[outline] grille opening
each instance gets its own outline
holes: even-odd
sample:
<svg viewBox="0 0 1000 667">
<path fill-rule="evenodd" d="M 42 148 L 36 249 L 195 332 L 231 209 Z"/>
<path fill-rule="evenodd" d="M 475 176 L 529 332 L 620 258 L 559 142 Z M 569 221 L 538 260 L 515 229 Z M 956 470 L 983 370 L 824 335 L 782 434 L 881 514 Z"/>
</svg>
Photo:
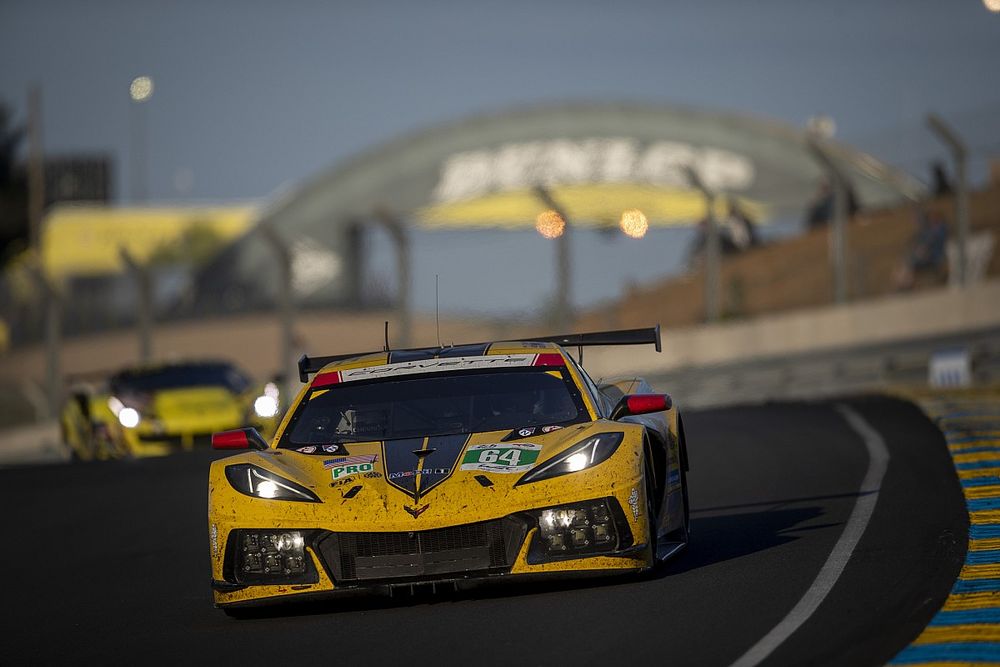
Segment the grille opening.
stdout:
<svg viewBox="0 0 1000 667">
<path fill-rule="evenodd" d="M 336 581 L 363 581 L 473 572 L 503 571 L 510 568 L 527 532 L 525 522 L 509 517 L 504 519 L 422 531 L 371 533 L 331 533 L 319 543 L 319 548 Z"/>
</svg>

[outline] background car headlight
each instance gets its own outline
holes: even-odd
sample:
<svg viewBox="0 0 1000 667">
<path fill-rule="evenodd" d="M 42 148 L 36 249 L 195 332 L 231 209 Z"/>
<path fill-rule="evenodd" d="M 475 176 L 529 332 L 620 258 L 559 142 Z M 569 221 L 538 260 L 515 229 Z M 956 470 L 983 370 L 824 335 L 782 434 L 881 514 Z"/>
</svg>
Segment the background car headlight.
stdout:
<svg viewBox="0 0 1000 667">
<path fill-rule="evenodd" d="M 530 471 L 520 478 L 515 486 L 568 474 L 592 467 L 608 459 L 617 449 L 624 437 L 624 433 L 619 432 L 597 434 L 571 447 L 561 454 Z"/>
<path fill-rule="evenodd" d="M 122 407 L 118 413 L 118 419 L 122 426 L 126 428 L 135 428 L 139 423 L 141 418 L 139 413 L 135 408 L 129 407 Z"/>
<path fill-rule="evenodd" d="M 310 502 L 322 502 L 312 491 L 301 485 L 251 464 L 237 464 L 225 467 L 225 472 L 227 479 L 233 488 L 242 494 L 257 498 Z"/>
<path fill-rule="evenodd" d="M 255 414 L 261 418 L 270 418 L 275 416 L 278 411 L 278 402 L 276 398 L 266 395 L 261 395 L 256 398 L 253 406 Z"/>
</svg>

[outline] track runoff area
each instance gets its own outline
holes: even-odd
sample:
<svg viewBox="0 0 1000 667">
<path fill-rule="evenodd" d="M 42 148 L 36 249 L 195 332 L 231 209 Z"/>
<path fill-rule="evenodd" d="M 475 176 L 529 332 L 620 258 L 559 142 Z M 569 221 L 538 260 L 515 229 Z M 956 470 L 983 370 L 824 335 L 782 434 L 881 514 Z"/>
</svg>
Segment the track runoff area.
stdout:
<svg viewBox="0 0 1000 667">
<path fill-rule="evenodd" d="M 870 397 L 811 403 L 773 403 L 684 413 L 691 467 L 692 539 L 690 547 L 653 576 L 488 587 L 471 591 L 338 600 L 270 608 L 238 621 L 211 606 L 206 514 L 208 462 L 219 453 L 195 452 L 163 458 L 0 470 L 0 502 L 10 518 L 0 565 L 5 573 L 3 663 L 58 663 L 213 662 L 267 664 L 328 660 L 344 664 L 616 664 L 626 662 L 691 665 L 869 665 L 974 656 L 962 646 L 986 644 L 973 639 L 979 622 L 995 622 L 992 569 L 973 559 L 994 558 L 998 535 L 992 505 L 973 505 L 972 546 L 966 563 L 969 520 L 962 488 L 942 432 L 915 403 L 892 398 Z M 999 487 L 995 466 L 963 468 L 966 463 L 990 463 L 989 452 L 978 442 L 955 455 L 965 489 Z M 995 431 L 969 431 L 951 420 L 958 413 L 943 403 L 948 421 L 940 421 L 954 450 Z M 966 471 L 991 469 L 997 485 L 968 483 L 985 478 Z M 995 424 L 983 418 L 977 428 Z"/>
</svg>

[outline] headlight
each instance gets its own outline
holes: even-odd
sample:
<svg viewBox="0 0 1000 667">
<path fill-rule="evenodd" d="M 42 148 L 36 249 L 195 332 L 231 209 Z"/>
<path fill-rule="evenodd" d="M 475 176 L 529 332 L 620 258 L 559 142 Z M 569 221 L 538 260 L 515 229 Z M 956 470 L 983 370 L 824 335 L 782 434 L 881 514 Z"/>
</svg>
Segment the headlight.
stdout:
<svg viewBox="0 0 1000 667">
<path fill-rule="evenodd" d="M 239 583 L 262 584 L 316 583 L 318 576 L 305 550 L 307 533 L 296 530 L 240 529 L 230 533 L 227 560 L 234 566 L 227 578 Z"/>
<path fill-rule="evenodd" d="M 595 435 L 571 447 L 561 454 L 525 474 L 515 485 L 539 481 L 575 472 L 592 467 L 608 459 L 617 449 L 624 437 L 623 432 L 614 432 Z"/>
<path fill-rule="evenodd" d="M 231 486 L 239 492 L 252 497 L 259 498 L 311 502 L 321 502 L 315 494 L 303 486 L 251 464 L 237 464 L 225 467 L 225 474 Z"/>
<path fill-rule="evenodd" d="M 110 396 L 108 400 L 108 407 L 118 420 L 123 427 L 131 429 L 136 427 L 141 420 L 141 416 L 139 412 L 136 408 L 127 406 L 119 399 L 115 396 Z"/>
<path fill-rule="evenodd" d="M 118 413 L 118 419 L 122 426 L 126 428 L 134 428 L 140 423 L 140 414 L 136 409 L 129 407 L 122 407 Z"/>
<path fill-rule="evenodd" d="M 528 563 L 533 564 L 566 558 L 577 558 L 583 556 L 609 553 L 631 545 L 632 541 L 631 531 L 617 502 L 612 497 L 531 511 L 537 522 L 538 530 L 528 551 Z"/>
</svg>

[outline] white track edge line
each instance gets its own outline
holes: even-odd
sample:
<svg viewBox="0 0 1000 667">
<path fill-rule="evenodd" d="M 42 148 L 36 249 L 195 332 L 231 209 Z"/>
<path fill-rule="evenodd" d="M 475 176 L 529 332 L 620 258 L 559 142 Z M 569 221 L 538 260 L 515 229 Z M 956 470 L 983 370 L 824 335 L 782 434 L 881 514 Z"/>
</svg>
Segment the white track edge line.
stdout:
<svg viewBox="0 0 1000 667">
<path fill-rule="evenodd" d="M 805 623 L 830 592 L 841 575 L 869 522 L 875 508 L 882 479 L 888 466 L 890 456 L 882 436 L 859 414 L 852 408 L 839 403 L 836 407 L 848 424 L 862 439 L 868 452 L 869 464 L 859 490 L 859 495 L 842 534 L 810 587 L 788 614 L 769 632 L 733 663 L 731 667 L 754 667 L 763 661 Z"/>
</svg>

